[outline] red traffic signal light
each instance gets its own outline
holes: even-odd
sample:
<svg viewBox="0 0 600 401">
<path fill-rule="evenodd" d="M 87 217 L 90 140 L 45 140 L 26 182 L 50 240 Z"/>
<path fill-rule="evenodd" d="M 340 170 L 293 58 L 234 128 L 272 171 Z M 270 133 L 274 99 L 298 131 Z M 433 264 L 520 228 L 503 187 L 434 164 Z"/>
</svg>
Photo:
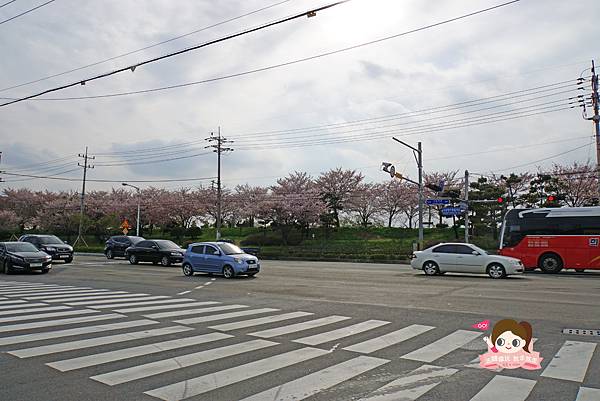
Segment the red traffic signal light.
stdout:
<svg viewBox="0 0 600 401">
<path fill-rule="evenodd" d="M 497 200 L 498 203 L 502 203 L 504 202 L 504 198 L 502 197 L 498 197 Z"/>
<path fill-rule="evenodd" d="M 555 197 L 551 195 L 547 197 L 547 201 L 549 202 L 553 202 L 555 201 Z"/>
</svg>

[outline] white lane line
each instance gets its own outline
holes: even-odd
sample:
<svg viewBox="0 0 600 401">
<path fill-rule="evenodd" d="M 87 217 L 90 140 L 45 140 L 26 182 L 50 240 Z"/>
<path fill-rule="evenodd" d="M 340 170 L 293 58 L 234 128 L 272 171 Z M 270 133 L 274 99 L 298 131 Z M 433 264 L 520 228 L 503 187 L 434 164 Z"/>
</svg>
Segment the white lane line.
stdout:
<svg viewBox="0 0 600 401">
<path fill-rule="evenodd" d="M 100 325 L 81 327 L 77 328 L 54 331 L 12 336 L 8 337 L 0 337 L 0 346 L 44 340 L 93 333 L 130 328 L 160 323 L 155 321 L 147 319 L 142 319 L 140 320 L 130 321 L 115 323 Z"/>
<path fill-rule="evenodd" d="M 0 301 L 0 308 L 4 305 L 10 305 L 27 303 L 27 301 L 23 300 L 17 300 L 11 299 L 13 300 L 6 300 Z"/>
<path fill-rule="evenodd" d="M 118 334 L 81 340 L 53 344 L 10 351 L 8 353 L 21 358 L 27 358 L 75 350 L 78 350 L 102 345 L 118 343 L 147 338 L 173 334 L 192 330 L 194 329 L 182 326 L 171 326 L 169 327 Z"/>
<path fill-rule="evenodd" d="M 212 307 L 207 308 L 191 309 L 180 311 L 163 312 L 147 315 L 145 317 L 160 319 L 158 318 L 174 317 L 213 312 L 226 310 L 248 308 L 248 306 L 246 305 L 226 305 L 222 306 Z"/>
<path fill-rule="evenodd" d="M 31 323 L 26 323 L 3 326 L 0 326 L 0 332 L 7 332 L 25 330 L 38 328 L 45 327 L 49 327 L 72 324 L 89 322 L 94 321 L 106 320 L 127 317 L 124 315 L 113 313 L 111 314 L 106 314 L 98 316 L 92 316 L 73 318 L 61 319 L 46 321 Z"/>
<path fill-rule="evenodd" d="M 48 304 L 42 303 L 30 303 L 24 304 L 22 303 L 26 301 L 23 301 L 21 303 L 8 305 L 0 305 L 0 310 L 4 311 L 8 311 L 5 313 L 9 313 L 8 310 L 12 309 L 25 308 L 36 307 L 49 306 Z"/>
<path fill-rule="evenodd" d="M 433 329 L 435 327 L 415 324 L 381 336 L 343 348 L 344 350 L 368 354 L 376 351 L 402 342 L 422 334 Z"/>
<path fill-rule="evenodd" d="M 271 308 L 259 308 L 261 309 L 247 310 L 237 312 L 233 312 L 222 314 L 212 315 L 178 320 L 173 321 L 179 324 L 194 324 L 215 321 L 229 319 L 244 316 L 267 313 L 270 312 L 279 311 L 279 309 Z"/>
<path fill-rule="evenodd" d="M 219 302 L 209 301 L 205 301 L 201 302 L 194 302 L 177 304 L 165 305 L 150 306 L 146 307 L 140 307 L 120 309 L 114 310 L 120 313 L 129 313 L 145 311 L 150 311 L 170 309 L 177 309 L 193 307 L 210 305 L 219 304 Z M 152 304 L 149 301 L 148 304 Z"/>
<path fill-rule="evenodd" d="M 136 294 L 130 294 L 123 291 L 119 291 L 118 294 L 107 294 L 87 296 L 75 296 L 71 297 L 67 296 L 61 298 L 49 300 L 49 302 L 67 302 L 84 301 L 88 301 L 106 299 L 111 299 L 129 297 L 135 297 L 148 296 L 148 294 L 142 294 L 144 293 Z"/>
<path fill-rule="evenodd" d="M 344 327 L 339 329 L 310 336 L 294 340 L 294 342 L 310 345 L 316 345 L 328 342 L 347 337 L 378 328 L 391 323 L 387 321 L 373 320 L 369 320 L 367 321 Z"/>
<path fill-rule="evenodd" d="M 435 387 L 443 381 L 458 371 L 457 369 L 448 368 L 429 365 L 422 365 L 422 366 L 376 390 L 360 401 L 395 401 L 399 400 L 408 401 L 414 401 Z"/>
<path fill-rule="evenodd" d="M 540 376 L 579 382 L 583 382 L 590 362 L 596 347 L 596 343 L 572 341 L 566 341 Z"/>
<path fill-rule="evenodd" d="M 311 329 L 331 324 L 350 319 L 350 317 L 332 315 L 334 316 L 330 316 L 309 321 L 285 326 L 274 328 L 252 333 L 250 335 L 263 338 L 270 338 L 280 336 L 287 334 L 294 333 Z"/>
<path fill-rule="evenodd" d="M 223 333 L 210 333 L 197 336 L 189 337 L 150 344 L 95 354 L 47 363 L 47 365 L 60 371 L 69 371 L 83 368 L 136 357 L 159 353 L 165 351 L 178 349 L 205 343 L 217 341 L 234 337 Z"/>
<path fill-rule="evenodd" d="M 575 401 L 596 401 L 600 400 L 600 389 L 584 387 L 580 387 Z"/>
<path fill-rule="evenodd" d="M 182 303 L 188 301 L 192 302 L 196 300 L 192 299 L 182 298 L 171 298 L 169 299 L 164 299 L 152 301 L 140 301 L 132 302 L 124 300 L 118 300 L 112 301 L 115 303 L 109 304 L 105 304 L 93 307 L 99 309 L 120 307 L 139 306 L 156 305 L 163 304 L 178 303 Z"/>
<path fill-rule="evenodd" d="M 173 358 L 165 359 L 153 362 L 90 377 L 92 379 L 111 386 L 128 382 L 195 365 L 228 357 L 262 349 L 278 345 L 278 343 L 265 340 L 252 340 L 245 342 L 184 355 Z"/>
<path fill-rule="evenodd" d="M 203 285 L 207 286 L 209 285 L 212 284 L 212 282 L 208 282 Z"/>
<path fill-rule="evenodd" d="M 473 401 L 497 401 L 500 399 L 503 401 L 525 401 L 529 395 L 537 381 L 526 379 L 497 375 L 470 400 Z"/>
<path fill-rule="evenodd" d="M 461 347 L 478 337 L 483 333 L 479 332 L 462 330 L 458 330 L 428 345 L 402 356 L 402 358 L 425 362 L 431 362 Z"/>
<path fill-rule="evenodd" d="M 183 295 L 187 294 L 191 292 L 191 290 L 187 290 L 189 291 L 185 291 L 177 293 L 176 295 Z"/>
<path fill-rule="evenodd" d="M 265 400 L 292 401 L 303 400 L 343 382 L 389 362 L 389 360 L 382 359 L 364 356 L 360 356 L 355 358 L 305 376 L 243 399 L 242 401 L 260 401 Z"/>
<path fill-rule="evenodd" d="M 230 323 L 223 324 L 207 327 L 210 329 L 224 331 L 228 331 L 261 325 L 302 317 L 313 315 L 313 313 L 298 311 L 300 312 L 294 312 L 271 316 L 246 320 Z"/>
<path fill-rule="evenodd" d="M 145 392 L 148 395 L 165 400 L 171 400 L 175 401 L 189 398 L 229 385 L 236 383 L 271 372 L 328 354 L 325 350 L 307 347 L 245 364 L 191 379 L 169 385 Z"/>
<path fill-rule="evenodd" d="M 33 296 L 42 293 L 59 293 L 73 289 L 72 290 L 86 289 L 85 287 L 81 288 L 82 287 L 68 288 L 35 288 L 31 287 L 31 288 L 15 290 L 5 291 L 0 291 L 0 295 L 8 297 Z"/>
<path fill-rule="evenodd" d="M 126 293 L 122 291 L 111 291 L 104 289 L 100 290 L 85 290 L 67 291 L 63 291 L 55 293 L 41 293 L 34 296 L 28 296 L 22 298 L 29 300 L 57 299 L 68 297 L 100 295 L 104 295 Z"/>
<path fill-rule="evenodd" d="M 6 300 L 9 298 L 1 297 L 0 296 L 0 300 Z"/>
<path fill-rule="evenodd" d="M 20 321 L 29 320 L 36 320 L 50 318 L 68 316 L 89 314 L 94 313 L 99 313 L 97 311 L 87 309 L 85 310 L 72 310 L 60 312 L 45 313 L 37 314 L 25 315 L 8 317 L 4 318 L 0 318 L 0 323 L 4 323 Z"/>
<path fill-rule="evenodd" d="M 124 295 L 115 296 L 110 299 L 105 299 L 90 301 L 66 302 L 67 305 L 75 306 L 84 305 L 97 305 L 113 303 L 121 302 L 125 303 L 126 302 L 135 302 L 133 301 L 140 302 L 146 300 L 151 301 L 149 300 L 166 299 L 171 297 L 165 296 L 137 296 L 130 298 L 114 299 L 119 297 L 125 297 Z"/>
</svg>

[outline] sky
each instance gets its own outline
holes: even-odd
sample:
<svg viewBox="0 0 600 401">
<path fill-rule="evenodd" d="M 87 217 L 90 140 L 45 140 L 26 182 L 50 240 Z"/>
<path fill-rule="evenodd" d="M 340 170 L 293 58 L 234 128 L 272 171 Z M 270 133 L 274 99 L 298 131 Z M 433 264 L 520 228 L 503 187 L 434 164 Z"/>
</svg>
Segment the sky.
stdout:
<svg viewBox="0 0 600 401">
<path fill-rule="evenodd" d="M 383 182 L 391 178 L 379 169 L 383 161 L 394 163 L 397 171 L 416 178 L 416 164 L 410 150 L 391 139 L 393 135 L 413 145 L 422 141 L 425 172 L 467 170 L 483 174 L 543 170 L 557 164 L 596 162 L 592 123 L 583 119 L 580 108 L 569 108 L 570 97 L 589 92 L 576 89 L 576 79 L 588 76 L 592 58 L 599 62 L 600 10 L 596 0 L 523 0 L 491 11 L 339 53 L 250 74 L 168 90 L 117 97 L 69 100 L 63 98 L 123 93 L 218 78 L 301 59 L 403 33 L 503 3 L 503 0 L 439 0 L 434 3 L 415 0 L 351 0 L 308 18 L 304 17 L 92 82 L 0 108 L 0 170 L 16 174 L 73 178 L 73 181 L 40 179 L 4 174 L 0 189 L 25 187 L 40 190 L 80 190 L 82 172 L 77 155 L 88 149 L 94 169 L 88 170 L 88 178 L 115 182 L 87 182 L 88 190 L 107 190 L 123 181 L 200 179 L 195 181 L 139 183 L 141 187 L 153 186 L 171 189 L 209 184 L 216 175 L 217 156 L 206 149 L 204 139 L 219 129 L 234 150 L 222 157 L 222 181 L 229 188 L 242 184 L 265 187 L 294 171 L 305 171 L 313 175 L 338 167 L 360 171 L 368 182 Z M 5 55 L 0 59 L 0 98 L 19 98 L 222 37 L 331 3 L 334 0 L 177 0 L 58 0 L 0 26 L 0 47 Z M 43 0 L 19 0 L 0 8 L 0 22 L 40 4 Z M 32 84 L 9 88 L 127 53 L 192 32 L 197 32 L 132 54 Z M 465 103 L 493 97 L 485 103 Z"/>
</svg>

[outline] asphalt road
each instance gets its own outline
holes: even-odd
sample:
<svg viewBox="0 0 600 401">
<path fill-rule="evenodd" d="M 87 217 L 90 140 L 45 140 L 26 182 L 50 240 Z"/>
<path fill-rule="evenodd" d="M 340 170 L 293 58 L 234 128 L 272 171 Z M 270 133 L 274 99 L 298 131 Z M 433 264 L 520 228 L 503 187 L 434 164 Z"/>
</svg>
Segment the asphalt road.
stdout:
<svg viewBox="0 0 600 401">
<path fill-rule="evenodd" d="M 600 401 L 600 336 L 562 334 L 564 328 L 600 330 L 600 273 L 546 275 L 535 272 L 502 280 L 454 274 L 430 278 L 403 265 L 262 261 L 262 272 L 254 278 L 241 277 L 230 280 L 201 274 L 185 278 L 180 268 L 130 264 L 125 261 L 78 255 L 73 264 L 55 266 L 49 274 L 0 275 L 0 400 L 142 400 L 167 399 L 216 400 L 374 400 L 525 401 Z M 487 349 L 481 337 L 491 333 L 470 326 L 487 318 L 493 323 L 505 318 L 530 321 L 536 346 L 543 360 L 541 370 L 507 369 L 495 371 L 478 368 L 476 360 Z"/>
</svg>

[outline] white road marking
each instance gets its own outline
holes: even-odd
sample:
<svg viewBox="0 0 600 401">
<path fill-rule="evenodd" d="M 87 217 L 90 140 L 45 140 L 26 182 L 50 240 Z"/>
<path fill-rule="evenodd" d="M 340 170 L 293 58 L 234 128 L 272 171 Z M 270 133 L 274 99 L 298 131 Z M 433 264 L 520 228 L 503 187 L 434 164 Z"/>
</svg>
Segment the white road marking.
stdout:
<svg viewBox="0 0 600 401">
<path fill-rule="evenodd" d="M 258 308 L 260 309 L 247 310 L 222 314 L 213 315 L 184 319 L 180 320 L 176 320 L 175 323 L 182 324 L 193 324 L 209 322 L 213 321 L 229 319 L 237 317 L 259 314 L 277 311 L 280 309 L 270 308 Z"/>
<path fill-rule="evenodd" d="M 572 341 L 566 341 L 540 376 L 579 382 L 583 382 L 590 362 L 596 347 L 596 343 Z"/>
<path fill-rule="evenodd" d="M 458 330 L 428 345 L 402 356 L 402 358 L 426 362 L 431 362 L 463 346 L 481 335 L 483 333 L 463 330 Z"/>
<path fill-rule="evenodd" d="M 415 324 L 393 332 L 359 343 L 343 348 L 345 350 L 367 354 L 402 342 L 424 333 L 430 330 L 434 329 L 434 327 Z"/>
<path fill-rule="evenodd" d="M 502 401 L 525 401 L 529 395 L 537 381 L 526 379 L 497 375 L 495 375 L 489 383 L 470 400 L 473 401 L 499 401 L 499 396 Z"/>
<path fill-rule="evenodd" d="M 455 369 L 447 368 L 429 365 L 422 365 L 422 366 L 374 391 L 366 397 L 361 400 L 366 401 L 394 401 L 399 400 L 408 401 L 412 401 L 416 400 L 439 384 L 459 370 Z"/>
<path fill-rule="evenodd" d="M 15 289 L 0 291 L 0 295 L 10 297 L 29 296 L 34 295 L 40 293 L 59 293 L 65 291 L 71 290 L 75 290 L 90 289 L 89 287 L 74 287 L 70 288 L 56 287 L 47 288 L 49 287 L 27 287 L 29 288 Z"/>
<path fill-rule="evenodd" d="M 98 316 L 92 316 L 72 318 L 65 319 L 61 319 L 46 321 L 31 323 L 26 323 L 2 326 L 0 326 L 0 332 L 6 332 L 33 329 L 44 327 L 51 327 L 55 326 L 72 324 L 112 319 L 127 317 L 124 315 L 113 313 L 111 314 L 106 314 Z"/>
<path fill-rule="evenodd" d="M 298 311 L 300 312 L 293 312 L 284 314 L 253 319 L 236 322 L 217 325 L 209 327 L 210 329 L 224 331 L 229 331 L 271 323 L 313 315 L 313 313 L 304 312 Z"/>
<path fill-rule="evenodd" d="M 69 371 L 126 359 L 178 349 L 196 345 L 225 339 L 234 337 L 223 333 L 210 333 L 197 336 L 183 338 L 156 343 L 95 354 L 48 363 L 45 364 L 60 371 Z"/>
<path fill-rule="evenodd" d="M 380 327 L 388 324 L 391 322 L 376 320 L 370 320 L 345 327 L 339 329 L 310 336 L 294 340 L 294 342 L 310 345 L 316 345 L 336 340 L 354 335 Z"/>
<path fill-rule="evenodd" d="M 107 294 L 87 296 L 79 296 L 69 297 L 67 296 L 62 298 L 49 300 L 49 302 L 67 302 L 84 301 L 101 300 L 108 299 L 106 300 L 114 299 L 132 297 L 137 297 L 148 296 L 148 294 L 138 293 L 140 294 L 131 294 L 123 291 L 119 291 L 118 294 Z"/>
<path fill-rule="evenodd" d="M 167 300 L 170 301 L 181 301 L 176 304 L 160 305 L 144 307 L 140 307 L 120 309 L 114 310 L 120 313 L 128 313 L 145 311 L 149 311 L 169 309 L 175 309 L 188 308 L 192 307 L 219 304 L 219 302 L 210 301 L 196 302 L 185 302 L 181 302 L 184 299 L 178 299 L 174 300 Z M 136 305 L 143 305 L 143 303 L 136 303 Z M 152 304 L 152 302 L 147 302 L 147 304 Z M 166 303 L 167 299 L 163 302 Z M 193 299 L 188 301 L 194 301 Z"/>
<path fill-rule="evenodd" d="M 146 300 L 151 301 L 149 300 L 164 299 L 171 298 L 167 296 L 144 296 L 136 295 L 135 297 L 127 298 L 123 298 L 127 296 L 124 295 L 120 296 L 115 296 L 115 298 L 89 301 L 69 302 L 65 304 L 74 306 L 85 305 L 97 305 L 113 303 L 121 302 L 125 303 L 126 302 L 135 302 L 133 301 L 140 302 Z M 121 299 L 114 299 L 118 297 L 119 298 L 124 297 Z"/>
<path fill-rule="evenodd" d="M 307 330 L 323 326 L 350 319 L 350 317 L 332 315 L 334 316 L 330 316 L 309 321 L 285 326 L 274 328 L 252 333 L 250 335 L 263 338 L 270 338 Z"/>
<path fill-rule="evenodd" d="M 121 300 L 114 300 L 112 304 L 104 304 L 92 307 L 98 309 L 112 308 L 119 307 L 142 306 L 154 305 L 176 303 L 181 303 L 185 301 L 196 301 L 192 299 L 180 298 L 171 298 L 169 299 L 164 299 L 152 301 L 138 301 L 132 302 L 124 300 L 120 301 Z"/>
<path fill-rule="evenodd" d="M 175 401 L 189 398 L 229 385 L 236 383 L 271 372 L 305 361 L 329 354 L 328 352 L 320 349 L 312 348 L 307 347 L 238 366 L 169 385 L 145 392 L 148 395 L 165 400 L 171 400 Z"/>
<path fill-rule="evenodd" d="M 95 313 L 99 313 L 96 311 L 87 309 L 85 310 L 72 310 L 60 312 L 45 313 L 37 314 L 15 316 L 0 318 L 0 323 L 5 323 L 18 321 L 29 320 L 36 320 L 50 318 L 66 316 L 81 315 Z"/>
<path fill-rule="evenodd" d="M 53 344 L 10 351 L 8 353 L 21 358 L 28 358 L 37 356 L 95 347 L 101 345 L 112 344 L 141 339 L 166 335 L 192 330 L 192 328 L 181 326 L 171 326 L 169 327 L 125 333 L 74 341 Z"/>
<path fill-rule="evenodd" d="M 85 290 L 67 291 L 63 291 L 52 293 L 43 293 L 35 294 L 35 296 L 28 296 L 22 298 L 29 300 L 42 300 L 59 299 L 72 296 L 74 297 L 79 296 L 105 295 L 126 293 L 123 291 L 111 291 L 104 289 L 100 290 Z"/>
<path fill-rule="evenodd" d="M 225 306 L 209 307 L 210 308 L 190 309 L 179 311 L 163 312 L 147 315 L 146 317 L 159 319 L 160 318 L 191 315 L 194 314 L 199 314 L 220 311 L 226 310 L 248 308 L 248 306 L 244 305 L 223 305 Z"/>
<path fill-rule="evenodd" d="M 382 359 L 364 356 L 360 356 L 313 373 L 300 378 L 272 388 L 244 399 L 241 401 L 260 401 L 265 400 L 292 401 L 303 400 L 345 381 L 389 362 L 389 360 Z"/>
<path fill-rule="evenodd" d="M 187 294 L 191 292 L 191 290 L 187 290 L 189 291 L 185 291 L 177 293 L 176 295 L 182 295 Z"/>
<path fill-rule="evenodd" d="M 54 331 L 12 336 L 8 337 L 0 337 L 0 346 L 44 340 L 72 336 L 84 334 L 123 329 L 148 325 L 157 324 L 160 322 L 145 319 L 123 322 L 100 325 L 81 327 L 77 328 Z"/>
<path fill-rule="evenodd" d="M 47 306 L 38 308 L 20 309 L 16 309 L 4 310 L 2 311 L 2 315 L 14 315 L 27 313 L 38 312 L 47 312 L 59 310 L 65 310 L 72 309 L 71 307 L 65 306 Z"/>
<path fill-rule="evenodd" d="M 0 309 L 9 308 L 13 307 L 17 304 L 23 304 L 28 302 L 24 300 L 7 300 L 5 301 L 0 301 Z M 44 305 L 46 304 L 41 304 Z M 24 306 L 26 305 L 21 305 Z"/>
<path fill-rule="evenodd" d="M 208 282 L 204 284 L 206 286 L 212 284 L 212 282 Z"/>
<path fill-rule="evenodd" d="M 111 386 L 128 382 L 195 365 L 224 358 L 270 347 L 277 345 L 279 343 L 263 340 L 254 340 L 217 348 L 157 361 L 90 377 L 92 379 Z"/>
<path fill-rule="evenodd" d="M 575 401 L 596 401 L 600 400 L 600 389 L 583 387 L 580 387 Z"/>
</svg>

